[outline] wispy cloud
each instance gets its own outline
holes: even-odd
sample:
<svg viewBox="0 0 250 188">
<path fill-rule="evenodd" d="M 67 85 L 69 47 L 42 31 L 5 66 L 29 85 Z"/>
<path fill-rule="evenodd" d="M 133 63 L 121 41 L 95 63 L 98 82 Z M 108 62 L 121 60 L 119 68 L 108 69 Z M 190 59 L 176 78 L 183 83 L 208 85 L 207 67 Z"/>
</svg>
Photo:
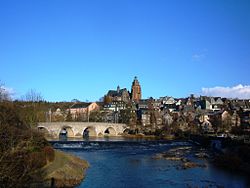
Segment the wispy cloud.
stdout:
<svg viewBox="0 0 250 188">
<path fill-rule="evenodd" d="M 203 60 L 206 56 L 204 53 L 196 53 L 198 54 L 193 54 L 192 57 L 192 61 L 194 61 L 199 62 Z"/>
<path fill-rule="evenodd" d="M 205 48 L 201 50 L 196 51 L 198 52 L 193 53 L 192 57 L 192 61 L 196 62 L 200 62 L 204 60 L 206 58 L 208 50 Z"/>
<path fill-rule="evenodd" d="M 250 85 L 244 85 L 240 84 L 232 87 L 220 87 L 220 86 L 209 88 L 202 88 L 202 95 L 211 96 L 217 96 L 231 98 L 248 99 L 250 99 Z"/>
</svg>

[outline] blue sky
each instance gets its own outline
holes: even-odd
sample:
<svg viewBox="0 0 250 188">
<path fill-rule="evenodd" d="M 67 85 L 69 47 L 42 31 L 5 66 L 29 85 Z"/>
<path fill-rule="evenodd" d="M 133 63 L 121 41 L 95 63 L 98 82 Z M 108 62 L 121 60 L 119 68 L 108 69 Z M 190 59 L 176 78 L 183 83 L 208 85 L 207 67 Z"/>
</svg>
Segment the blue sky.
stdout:
<svg viewBox="0 0 250 188">
<path fill-rule="evenodd" d="M 233 87 L 240 84 L 248 88 L 250 84 L 250 1 L 246 0 L 200 0 L 149 0 L 91 0 L 87 1 L 77 0 L 59 0 L 23 1 L 1 0 L 0 7 L 0 79 L 8 88 L 13 88 L 16 99 L 31 89 L 41 92 L 45 99 L 51 101 L 69 101 L 75 98 L 83 101 L 87 100 L 92 101 L 98 100 L 110 89 L 115 89 L 117 85 L 130 89 L 134 76 L 138 76 L 142 89 L 143 98 L 165 96 L 185 97 L 192 93 L 203 94 L 204 88 L 225 87 Z"/>
</svg>

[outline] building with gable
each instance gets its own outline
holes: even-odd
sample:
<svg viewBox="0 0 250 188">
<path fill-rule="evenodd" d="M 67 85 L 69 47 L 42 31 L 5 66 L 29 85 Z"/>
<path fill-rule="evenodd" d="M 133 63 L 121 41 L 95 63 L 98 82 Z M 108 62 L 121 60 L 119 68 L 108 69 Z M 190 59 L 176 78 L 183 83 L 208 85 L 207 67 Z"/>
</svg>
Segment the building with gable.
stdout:
<svg viewBox="0 0 250 188">
<path fill-rule="evenodd" d="M 118 85 L 116 90 L 109 90 L 107 94 L 106 94 L 104 98 L 108 99 L 107 100 L 106 103 L 108 103 L 120 101 L 127 103 L 130 101 L 130 97 L 129 93 L 126 88 L 120 89 L 120 85 L 119 87 Z"/>
</svg>

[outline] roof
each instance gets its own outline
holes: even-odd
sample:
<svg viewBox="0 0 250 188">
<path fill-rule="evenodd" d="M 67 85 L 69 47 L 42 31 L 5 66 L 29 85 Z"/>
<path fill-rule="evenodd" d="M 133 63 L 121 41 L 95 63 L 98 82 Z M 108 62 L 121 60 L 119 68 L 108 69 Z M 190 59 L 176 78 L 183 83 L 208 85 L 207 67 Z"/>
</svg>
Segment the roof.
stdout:
<svg viewBox="0 0 250 188">
<path fill-rule="evenodd" d="M 147 99 L 140 99 L 138 104 L 143 104 L 147 105 L 149 102 L 149 100 Z"/>
<path fill-rule="evenodd" d="M 211 112 L 213 111 L 208 112 L 208 115 L 212 116 L 221 115 L 223 115 L 221 114 L 225 111 L 221 110 L 219 111 L 215 111 Z"/>
<path fill-rule="evenodd" d="M 137 76 L 135 76 L 133 82 L 132 81 L 132 86 L 137 85 L 139 85 L 139 80 L 138 82 Z"/>
<path fill-rule="evenodd" d="M 125 88 L 121 89 L 119 91 L 115 90 L 109 90 L 107 94 L 109 96 L 113 97 L 118 96 L 122 96 L 123 91 L 124 92 L 127 92 L 127 89 Z"/>
<path fill-rule="evenodd" d="M 72 109 L 73 108 L 86 108 L 92 103 L 77 103 L 73 104 L 70 108 Z"/>
</svg>

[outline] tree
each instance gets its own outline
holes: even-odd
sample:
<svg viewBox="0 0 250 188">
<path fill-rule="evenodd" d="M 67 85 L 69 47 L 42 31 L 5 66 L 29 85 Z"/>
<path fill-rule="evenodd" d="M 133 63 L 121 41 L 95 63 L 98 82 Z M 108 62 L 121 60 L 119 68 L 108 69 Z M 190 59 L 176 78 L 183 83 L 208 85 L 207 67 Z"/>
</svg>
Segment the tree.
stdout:
<svg viewBox="0 0 250 188">
<path fill-rule="evenodd" d="M 232 119 L 230 114 L 227 114 L 225 118 L 222 120 L 222 124 L 220 125 L 222 125 L 221 129 L 223 132 L 226 131 L 230 130 L 232 125 Z"/>
<path fill-rule="evenodd" d="M 213 128 L 215 131 L 216 132 L 220 131 L 220 128 L 222 123 L 222 119 L 220 115 L 214 115 L 209 117 L 210 119 L 211 124 L 212 122 Z"/>
<path fill-rule="evenodd" d="M 37 90 L 32 89 L 30 90 L 23 96 L 22 95 L 22 100 L 29 102 L 40 102 L 44 100 L 40 92 L 35 91 Z"/>
<path fill-rule="evenodd" d="M 21 108 L 14 103 L 6 101 L 8 102 L 1 102 L 0 105 L 0 183 L 1 187 L 30 187 L 31 184 L 35 182 L 39 183 L 39 181 L 43 179 L 42 174 L 39 173 L 42 167 L 46 165 L 47 162 L 46 157 L 47 151 L 45 154 L 44 148 L 49 146 L 48 142 L 44 139 L 42 135 L 29 128 L 29 127 L 22 122 L 19 112 L 23 110 L 17 108 Z M 53 154 L 53 150 L 51 147 L 50 154 Z"/>
<path fill-rule="evenodd" d="M 5 87 L 3 83 L 2 84 L 0 80 L 0 103 L 2 101 L 6 101 L 11 100 L 10 93 L 9 92 Z"/>
<path fill-rule="evenodd" d="M 150 111 L 150 123 L 153 128 L 154 128 L 157 123 L 157 120 L 155 111 Z"/>
<path fill-rule="evenodd" d="M 76 103 L 80 102 L 80 100 L 76 99 L 72 99 L 71 102 Z"/>
<path fill-rule="evenodd" d="M 104 100 L 104 104 L 108 104 L 112 102 L 112 98 L 109 96 L 105 95 L 104 98 L 103 102 Z"/>
<path fill-rule="evenodd" d="M 169 114 L 171 113 L 165 113 L 163 116 L 163 123 L 167 129 L 168 128 L 170 127 L 170 126 L 173 122 L 173 117 Z"/>
<path fill-rule="evenodd" d="M 154 105 L 153 104 L 154 100 L 151 96 L 148 100 L 148 108 L 150 116 L 150 123 L 152 127 L 153 128 L 154 128 L 157 122 L 156 113 L 155 115 Z"/>
<path fill-rule="evenodd" d="M 92 111 L 91 113 L 90 111 L 89 117 L 89 121 L 92 122 L 101 122 L 103 118 L 103 116 L 101 112 L 99 111 Z"/>
<path fill-rule="evenodd" d="M 66 117 L 66 121 L 68 122 L 71 122 L 72 120 L 72 116 L 70 111 L 69 109 Z"/>
<path fill-rule="evenodd" d="M 131 116 L 131 110 L 129 109 L 123 109 L 125 110 L 120 110 L 119 123 L 122 123 L 129 124 Z"/>
</svg>

